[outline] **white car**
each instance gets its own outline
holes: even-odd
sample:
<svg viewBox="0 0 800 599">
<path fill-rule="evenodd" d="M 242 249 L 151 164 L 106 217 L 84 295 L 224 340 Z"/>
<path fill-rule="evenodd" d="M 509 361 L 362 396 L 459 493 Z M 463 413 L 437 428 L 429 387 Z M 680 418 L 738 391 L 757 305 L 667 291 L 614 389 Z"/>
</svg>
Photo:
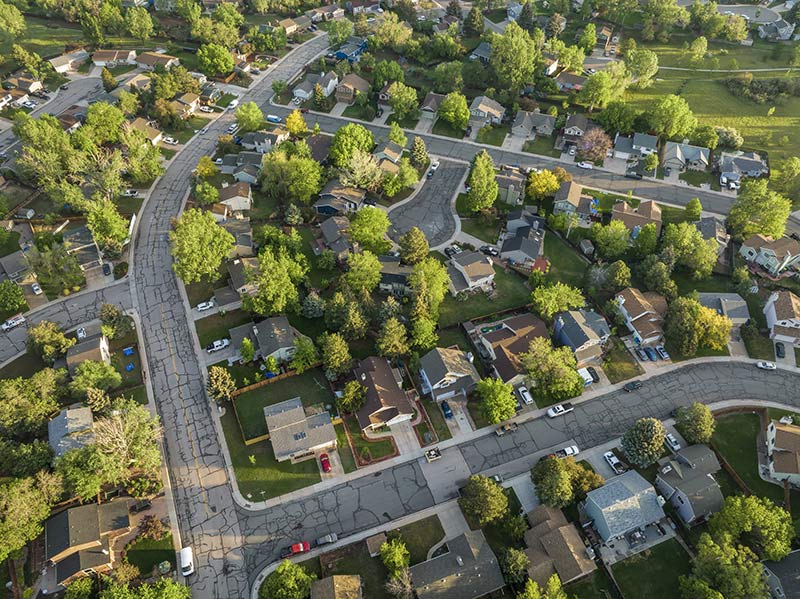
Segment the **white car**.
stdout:
<svg viewBox="0 0 800 599">
<path fill-rule="evenodd" d="M 233 99 L 229 104 L 229 108 L 232 109 L 238 106 L 239 102 L 239 100 L 237 99 Z"/>
<path fill-rule="evenodd" d="M 517 390 L 518 393 L 523 402 L 527 405 L 533 404 L 533 399 L 528 390 L 526 386 L 520 386 Z"/>
<path fill-rule="evenodd" d="M 625 472 L 625 467 L 622 463 L 612 451 L 607 451 L 609 452 L 605 452 L 603 456 L 605 460 L 609 465 L 615 474 L 621 474 Z"/>
<path fill-rule="evenodd" d="M 206 351 L 209 353 L 213 353 L 222 350 L 230 345 L 230 340 L 226 338 L 227 339 L 221 339 L 217 340 L 206 346 Z"/>
<path fill-rule="evenodd" d="M 208 106 L 201 106 L 199 110 L 202 112 L 207 113 L 212 113 L 214 109 Z"/>
<path fill-rule="evenodd" d="M 22 103 L 23 108 L 33 109 L 37 107 L 37 103 L 30 101 L 26 101 Z"/>
<path fill-rule="evenodd" d="M 13 316 L 8 319 L 0 325 L 0 329 L 4 331 L 8 331 L 17 327 L 25 323 L 25 317 L 21 314 Z"/>
<path fill-rule="evenodd" d="M 682 447 L 676 438 L 672 433 L 668 433 L 665 437 L 665 441 L 664 441 L 668 448 L 675 452 L 679 451 Z"/>
<path fill-rule="evenodd" d="M 87 330 L 83 327 L 79 327 L 76 331 L 77 338 L 79 341 L 85 339 L 87 335 Z"/>
<path fill-rule="evenodd" d="M 124 197 L 137 197 L 138 195 L 138 191 L 134 189 L 127 189 L 123 191 L 121 195 Z"/>
<path fill-rule="evenodd" d="M 215 164 L 217 165 L 221 165 L 223 162 L 223 158 L 216 158 L 214 161 Z"/>
<path fill-rule="evenodd" d="M 165 137 L 163 140 L 165 144 L 172 145 L 177 145 L 178 141 L 175 139 L 171 137 Z"/>
<path fill-rule="evenodd" d="M 566 457 L 574 457 L 580 453 L 579 447 L 574 445 L 572 446 L 568 446 L 564 448 L 557 451 L 556 456 L 561 458 Z"/>
<path fill-rule="evenodd" d="M 195 568 L 193 558 L 193 552 L 192 548 L 187 546 L 181 549 L 179 553 L 179 558 L 181 573 L 184 577 L 192 575 L 195 571 Z"/>
<path fill-rule="evenodd" d="M 198 134 L 202 135 L 208 132 L 208 127 L 204 127 L 198 131 Z"/>
<path fill-rule="evenodd" d="M 41 295 L 43 292 L 41 288 L 38 283 L 34 282 L 33 284 L 32 282 L 31 288 L 32 292 L 36 295 Z"/>
<path fill-rule="evenodd" d="M 764 361 L 760 361 L 756 363 L 757 368 L 764 370 L 776 370 L 776 364 L 772 362 Z"/>
<path fill-rule="evenodd" d="M 593 164 L 589 162 L 585 161 L 582 161 L 577 164 L 577 167 L 582 169 L 591 170 L 593 169 Z"/>
<path fill-rule="evenodd" d="M 553 418 L 564 415 L 574 410 L 574 406 L 570 403 L 566 403 L 553 406 L 547 410 L 548 417 Z"/>
<path fill-rule="evenodd" d="M 202 312 L 202 311 L 206 311 L 211 309 L 214 308 L 215 304 L 214 299 L 204 302 L 201 303 L 196 306 L 197 311 Z"/>
<path fill-rule="evenodd" d="M 427 17 L 424 15 L 421 15 L 417 16 L 417 21 L 421 21 L 420 22 L 426 21 Z"/>
<path fill-rule="evenodd" d="M 576 153 L 576 148 L 573 144 L 573 146 L 570 146 L 568 153 L 570 156 L 574 156 Z"/>
<path fill-rule="evenodd" d="M 235 133 L 239 128 L 239 125 L 234 123 L 235 124 L 231 124 L 226 130 L 226 133 L 231 134 Z"/>
<path fill-rule="evenodd" d="M 301 98 L 297 97 L 294 97 L 292 100 L 292 104 L 298 106 L 300 105 L 302 101 Z"/>
</svg>

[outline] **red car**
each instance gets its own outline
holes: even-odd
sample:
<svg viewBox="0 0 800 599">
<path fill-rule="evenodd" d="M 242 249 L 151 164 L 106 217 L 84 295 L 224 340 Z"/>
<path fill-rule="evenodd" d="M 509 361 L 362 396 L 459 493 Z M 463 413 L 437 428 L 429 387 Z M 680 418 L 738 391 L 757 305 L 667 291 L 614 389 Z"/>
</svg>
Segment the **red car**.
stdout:
<svg viewBox="0 0 800 599">
<path fill-rule="evenodd" d="M 300 542 L 285 548 L 281 553 L 281 558 L 283 559 L 307 552 L 310 550 L 310 544 L 307 542 Z"/>
<path fill-rule="evenodd" d="M 320 455 L 320 462 L 322 469 L 324 473 L 328 473 L 332 470 L 328 454 L 324 453 Z"/>
</svg>

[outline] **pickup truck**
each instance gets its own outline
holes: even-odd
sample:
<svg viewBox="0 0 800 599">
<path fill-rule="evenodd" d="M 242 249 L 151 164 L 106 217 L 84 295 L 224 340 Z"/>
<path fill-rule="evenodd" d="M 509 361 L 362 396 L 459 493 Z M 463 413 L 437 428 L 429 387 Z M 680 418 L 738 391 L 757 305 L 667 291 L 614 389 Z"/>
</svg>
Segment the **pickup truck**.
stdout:
<svg viewBox="0 0 800 599">
<path fill-rule="evenodd" d="M 291 545 L 283 549 L 281 553 L 281 558 L 284 559 L 300 554 L 310 551 L 310 544 L 307 542 L 300 542 Z"/>
<path fill-rule="evenodd" d="M 561 449 L 555 452 L 555 455 L 560 458 L 563 458 L 578 455 L 579 451 L 579 447 L 572 445 L 574 446 L 569 446 Z"/>
<path fill-rule="evenodd" d="M 515 422 L 509 422 L 496 429 L 497 436 L 502 436 L 508 433 L 512 433 L 518 429 L 518 424 Z"/>
<path fill-rule="evenodd" d="M 609 451 L 604 454 L 604 458 L 615 474 L 621 474 L 625 472 L 626 468 L 613 452 Z"/>
<path fill-rule="evenodd" d="M 574 410 L 574 407 L 571 403 L 567 402 L 566 403 L 555 405 L 548 409 L 547 413 L 548 417 L 553 418 L 564 415 Z"/>
</svg>

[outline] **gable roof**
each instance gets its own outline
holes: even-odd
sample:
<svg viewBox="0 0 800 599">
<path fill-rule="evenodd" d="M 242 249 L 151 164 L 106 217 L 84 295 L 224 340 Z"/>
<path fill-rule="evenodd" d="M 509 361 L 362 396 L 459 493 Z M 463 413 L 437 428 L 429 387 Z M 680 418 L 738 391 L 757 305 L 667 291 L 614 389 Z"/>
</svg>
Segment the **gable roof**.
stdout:
<svg viewBox="0 0 800 599">
<path fill-rule="evenodd" d="M 425 110 L 433 112 L 436 112 L 443 99 L 446 97 L 445 94 L 441 94 L 433 92 L 428 92 L 420 106 L 420 110 Z"/>
<path fill-rule="evenodd" d="M 470 106 L 471 111 L 477 110 L 488 114 L 492 114 L 501 119 L 505 112 L 505 110 L 501 104 L 485 95 L 475 97 Z"/>
<path fill-rule="evenodd" d="M 682 163 L 693 162 L 699 162 L 707 166 L 709 163 L 710 149 L 689 144 L 667 141 L 665 145 L 664 154 L 664 160 L 676 159 Z"/>
<path fill-rule="evenodd" d="M 264 414 L 271 444 L 277 459 L 289 459 L 293 454 L 322 445 L 335 443 L 336 435 L 329 412 L 325 410 L 307 416 L 300 397 L 297 397 L 264 407 Z"/>
<path fill-rule="evenodd" d="M 99 362 L 103 361 L 103 353 L 101 349 L 105 339 L 102 335 L 87 338 L 79 342 L 67 349 L 66 356 L 66 362 L 67 368 L 70 374 L 74 374 L 79 365 L 86 361 L 92 361 Z"/>
<path fill-rule="evenodd" d="M 223 202 L 235 198 L 240 197 L 249 198 L 251 195 L 251 188 L 249 183 L 243 182 L 236 182 L 220 189 L 219 190 L 219 202 Z"/>
<path fill-rule="evenodd" d="M 636 288 L 628 287 L 618 293 L 618 297 L 622 298 L 624 307 L 633 321 L 647 313 L 663 316 L 666 312 L 667 307 L 667 303 L 663 296 L 654 292 L 648 292 L 644 294 Z"/>
<path fill-rule="evenodd" d="M 481 42 L 470 54 L 470 56 L 476 56 L 474 57 L 485 58 L 486 60 L 490 59 L 492 46 L 487 42 Z"/>
<path fill-rule="evenodd" d="M 800 319 L 800 298 L 792 292 L 787 290 L 781 290 L 775 294 L 774 306 L 777 320 L 791 320 Z"/>
<path fill-rule="evenodd" d="M 586 501 L 587 509 L 592 509 L 592 517 L 601 519 L 607 533 L 604 540 L 622 535 L 636 528 L 642 527 L 666 517 L 658 501 L 655 489 L 635 469 L 608 480 L 605 485 L 589 492 Z"/>
<path fill-rule="evenodd" d="M 612 220 L 621 220 L 632 233 L 638 234 L 638 230 L 642 227 L 650 223 L 655 223 L 657 234 L 661 231 L 662 220 L 661 213 L 662 215 L 661 207 L 655 202 L 651 200 L 647 200 L 640 203 L 638 207 L 634 208 L 626 201 L 622 200 L 615 203 L 612 208 Z"/>
<path fill-rule="evenodd" d="M 349 88 L 364 94 L 369 93 L 370 85 L 365 79 L 353 73 L 349 73 L 339 82 L 338 87 L 344 87 Z"/>
<path fill-rule="evenodd" d="M 362 594 L 361 589 L 361 579 L 359 575 L 335 575 L 316 580 L 312 583 L 311 590 L 311 599 L 361 599 Z"/>
<path fill-rule="evenodd" d="M 605 319 L 599 314 L 593 311 L 579 310 L 558 313 L 554 318 L 560 326 L 560 333 L 572 349 L 578 348 L 590 341 L 598 341 L 603 337 L 610 336 L 610 329 Z"/>
<path fill-rule="evenodd" d="M 451 260 L 462 267 L 463 271 L 470 280 L 476 280 L 490 276 L 495 274 L 493 263 L 489 258 L 480 252 L 476 251 L 470 252 L 462 252 L 454 256 Z"/>
<path fill-rule="evenodd" d="M 458 348 L 437 348 L 431 350 L 420 359 L 420 368 L 426 372 L 429 381 L 433 384 L 444 379 L 448 375 L 455 375 L 460 379 L 466 377 L 468 384 L 476 383 L 480 380 L 480 376 L 465 352 Z"/>
<path fill-rule="evenodd" d="M 138 55 L 136 62 L 151 67 L 160 66 L 165 66 L 172 61 L 179 60 L 175 57 L 164 53 L 146 52 Z"/>
<path fill-rule="evenodd" d="M 698 444 L 685 447 L 680 450 L 673 456 L 668 456 L 659 460 L 656 476 L 669 486 L 684 493 L 688 499 L 696 516 L 700 516 L 718 511 L 722 508 L 724 501 L 720 488 L 713 476 L 721 467 L 715 453 L 706 445 Z"/>
<path fill-rule="evenodd" d="M 767 250 L 772 252 L 781 259 L 790 257 L 800 255 L 800 243 L 794 239 L 789 237 L 783 237 L 773 240 L 772 238 L 764 236 L 760 234 L 755 234 L 742 242 L 743 246 L 751 247 L 757 250 Z"/>
<path fill-rule="evenodd" d="M 763 565 L 773 575 L 767 577 L 767 582 L 770 588 L 780 588 L 781 594 L 774 592 L 773 597 L 782 597 L 786 599 L 800 599 L 800 550 L 795 550 L 790 553 L 779 562 L 764 560 Z"/>
<path fill-rule="evenodd" d="M 525 313 L 504 319 L 501 328 L 481 335 L 494 351 L 496 356 L 493 366 L 502 380 L 507 381 L 524 371 L 520 362 L 520 355 L 528 351 L 532 340 L 538 337 L 549 337 L 545 323 L 531 313 Z"/>
<path fill-rule="evenodd" d="M 700 304 L 711 309 L 735 322 L 746 322 L 750 317 L 749 310 L 746 301 L 739 295 L 735 293 L 700 292 L 698 295 L 698 300 Z"/>
<path fill-rule="evenodd" d="M 639 147 L 646 149 L 655 150 L 657 149 L 658 140 L 657 136 L 648 134 L 640 133 L 633 133 L 633 145 Z"/>
<path fill-rule="evenodd" d="M 94 442 L 92 410 L 88 407 L 64 408 L 57 416 L 48 422 L 48 441 L 56 457 L 60 457 L 70 450 L 84 447 Z"/>
<path fill-rule="evenodd" d="M 384 423 L 401 414 L 410 414 L 413 410 L 408 394 L 401 388 L 388 361 L 384 358 L 374 357 L 368 357 L 360 362 L 354 370 L 355 377 L 366 389 L 366 401 L 356 414 L 359 424 L 363 428 Z"/>
</svg>

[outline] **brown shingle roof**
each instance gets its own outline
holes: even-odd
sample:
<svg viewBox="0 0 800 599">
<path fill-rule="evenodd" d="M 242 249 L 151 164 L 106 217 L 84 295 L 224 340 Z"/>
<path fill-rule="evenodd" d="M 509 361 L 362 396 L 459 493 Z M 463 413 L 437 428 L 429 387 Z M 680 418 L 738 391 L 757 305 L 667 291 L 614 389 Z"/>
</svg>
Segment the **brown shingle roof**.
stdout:
<svg viewBox="0 0 800 599">
<path fill-rule="evenodd" d="M 507 381 L 523 371 L 519 355 L 528 351 L 532 340 L 537 337 L 548 337 L 546 324 L 532 314 L 527 313 L 504 320 L 505 327 L 483 335 L 484 339 L 492 346 L 496 356 L 493 366 L 502 380 Z"/>
<path fill-rule="evenodd" d="M 783 320 L 800 319 L 800 297 L 787 290 L 778 291 L 774 304 L 777 320 Z"/>
<path fill-rule="evenodd" d="M 409 396 L 399 385 L 387 360 L 383 358 L 371 357 L 361 361 L 354 370 L 355 377 L 366 389 L 366 401 L 356 414 L 360 426 L 364 428 L 385 423 L 400 414 L 411 414 L 413 410 Z"/>
<path fill-rule="evenodd" d="M 612 209 L 612 220 L 621 220 L 631 232 L 637 226 L 641 227 L 652 222 L 656 225 L 657 234 L 660 233 L 662 223 L 661 216 L 661 208 L 653 200 L 648 200 L 641 203 L 637 208 L 633 208 L 625 201 L 615 203 Z"/>
<path fill-rule="evenodd" d="M 800 473 L 800 426 L 779 423 L 772 421 L 776 431 L 774 450 L 772 454 L 774 461 L 774 467 L 776 472 L 787 473 Z"/>
</svg>

